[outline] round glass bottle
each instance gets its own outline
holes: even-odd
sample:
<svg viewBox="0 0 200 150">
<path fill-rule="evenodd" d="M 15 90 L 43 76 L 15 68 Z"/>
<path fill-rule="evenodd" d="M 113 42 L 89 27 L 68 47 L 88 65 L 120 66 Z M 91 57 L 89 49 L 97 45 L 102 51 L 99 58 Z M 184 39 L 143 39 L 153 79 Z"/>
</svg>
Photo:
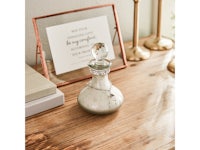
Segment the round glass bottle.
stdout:
<svg viewBox="0 0 200 150">
<path fill-rule="evenodd" d="M 107 46 L 103 43 L 96 43 L 92 48 L 92 54 L 95 59 L 93 59 L 89 62 L 88 66 L 92 74 L 92 78 L 89 82 L 86 87 L 82 89 L 78 97 L 78 104 L 85 110 L 92 113 L 99 114 L 106 114 L 111 113 L 115 111 L 120 107 L 123 102 L 124 97 L 119 89 L 112 85 L 108 78 L 108 74 L 110 71 L 111 62 L 110 61 L 106 59 L 108 52 Z"/>
</svg>

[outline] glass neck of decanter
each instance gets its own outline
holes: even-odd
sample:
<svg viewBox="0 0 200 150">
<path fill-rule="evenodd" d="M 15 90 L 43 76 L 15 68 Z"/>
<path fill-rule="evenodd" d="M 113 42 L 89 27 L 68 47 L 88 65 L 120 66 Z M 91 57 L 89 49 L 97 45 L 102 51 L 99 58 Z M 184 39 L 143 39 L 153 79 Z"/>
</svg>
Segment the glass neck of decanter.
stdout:
<svg viewBox="0 0 200 150">
<path fill-rule="evenodd" d="M 97 75 L 93 75 L 92 79 L 89 84 L 92 88 L 94 88 L 98 90 L 110 90 L 112 85 L 108 78 L 108 74 L 104 74 L 106 75 L 99 75 L 101 76 Z"/>
</svg>

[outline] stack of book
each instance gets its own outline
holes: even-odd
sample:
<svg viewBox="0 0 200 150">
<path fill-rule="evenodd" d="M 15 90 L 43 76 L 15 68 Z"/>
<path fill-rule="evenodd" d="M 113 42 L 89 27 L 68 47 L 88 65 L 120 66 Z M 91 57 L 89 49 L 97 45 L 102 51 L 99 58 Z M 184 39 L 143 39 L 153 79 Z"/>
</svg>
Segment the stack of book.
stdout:
<svg viewBox="0 0 200 150">
<path fill-rule="evenodd" d="M 58 90 L 56 85 L 47 79 L 31 67 L 29 65 L 25 64 L 25 116 L 27 117 L 41 112 L 47 110 L 64 104 L 64 95 L 59 89 Z"/>
</svg>

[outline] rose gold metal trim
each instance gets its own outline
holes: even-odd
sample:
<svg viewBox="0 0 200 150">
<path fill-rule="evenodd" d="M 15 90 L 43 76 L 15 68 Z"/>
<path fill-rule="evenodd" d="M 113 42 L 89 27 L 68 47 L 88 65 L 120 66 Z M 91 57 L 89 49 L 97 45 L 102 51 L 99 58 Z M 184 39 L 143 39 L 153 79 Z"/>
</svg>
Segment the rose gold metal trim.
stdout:
<svg viewBox="0 0 200 150">
<path fill-rule="evenodd" d="M 118 17 L 115 5 L 113 4 L 111 4 L 113 9 L 116 26 L 116 28 L 118 35 L 119 39 L 120 47 L 122 51 L 121 50 L 122 54 L 123 61 L 125 65 L 126 67 L 127 65 L 127 61 L 125 51 L 123 42 L 122 38 L 121 31 L 119 24 Z"/>
<path fill-rule="evenodd" d="M 48 72 L 47 67 L 44 56 L 42 50 L 43 52 L 41 41 L 40 43 L 40 38 L 37 25 L 36 23 L 36 19 L 33 18 L 32 20 L 34 27 L 36 38 L 37 45 L 36 54 L 36 56 L 39 51 L 40 57 L 40 58 L 43 70 L 44 70 L 43 73 L 44 71 L 44 75 L 49 81 L 49 76 Z"/>
<path fill-rule="evenodd" d="M 82 80 L 88 79 L 92 77 L 92 75 L 87 75 L 89 76 L 85 76 L 85 77 L 72 80 L 63 82 L 61 83 L 57 83 L 57 85 L 58 87 L 71 84 L 79 81 L 84 81 Z M 116 68 L 111 71 L 115 71 L 125 68 L 125 66 L 121 66 L 121 67 Z"/>
<path fill-rule="evenodd" d="M 54 16 L 66 14 L 77 12 L 86 10 L 100 8 L 109 6 L 113 6 L 115 4 L 104 4 L 102 5 L 94 6 L 83 8 L 72 10 L 61 12 L 53 14 L 46 15 L 42 16 L 35 17 L 34 19 L 40 19 Z"/>
</svg>

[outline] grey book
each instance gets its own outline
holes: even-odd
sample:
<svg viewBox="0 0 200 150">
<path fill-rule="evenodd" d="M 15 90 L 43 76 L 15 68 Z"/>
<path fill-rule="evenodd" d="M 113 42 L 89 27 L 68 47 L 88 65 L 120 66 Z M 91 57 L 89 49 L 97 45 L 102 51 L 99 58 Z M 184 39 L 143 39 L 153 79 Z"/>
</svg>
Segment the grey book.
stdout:
<svg viewBox="0 0 200 150">
<path fill-rule="evenodd" d="M 31 67 L 29 65 L 25 64 L 25 101 L 26 103 L 49 95 L 57 93 L 56 92 L 57 86 L 52 82 L 47 79 Z"/>
<path fill-rule="evenodd" d="M 48 96 L 37 99 L 26 103 L 25 106 L 25 115 L 26 117 L 42 112 L 47 110 L 64 104 L 64 93 L 63 93 L 58 89 L 56 89 L 56 93 L 54 94 L 52 94 Z"/>
</svg>

